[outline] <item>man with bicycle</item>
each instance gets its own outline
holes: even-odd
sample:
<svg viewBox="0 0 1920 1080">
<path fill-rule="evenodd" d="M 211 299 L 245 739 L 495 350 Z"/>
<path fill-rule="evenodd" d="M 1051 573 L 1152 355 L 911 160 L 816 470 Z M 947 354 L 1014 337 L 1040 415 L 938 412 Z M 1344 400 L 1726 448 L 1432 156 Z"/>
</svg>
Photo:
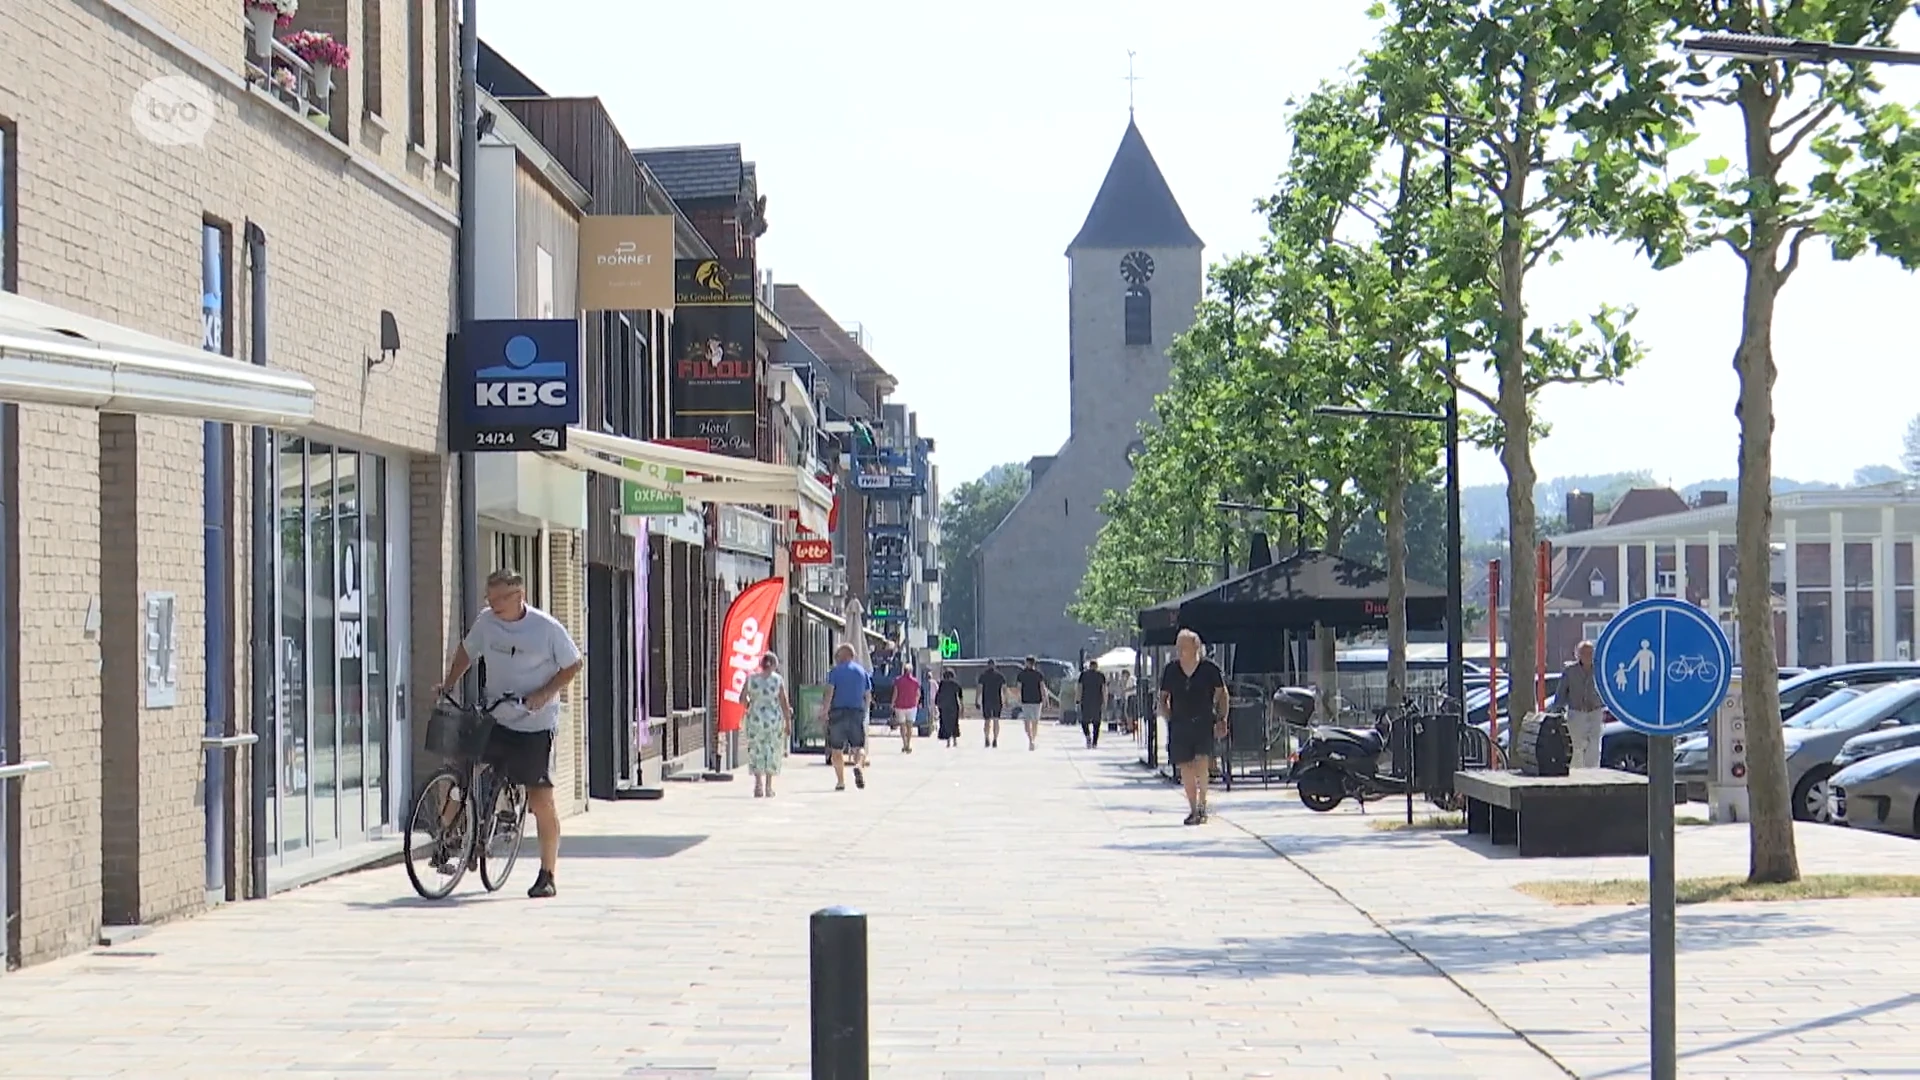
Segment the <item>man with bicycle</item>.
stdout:
<svg viewBox="0 0 1920 1080">
<path fill-rule="evenodd" d="M 540 870 L 528 894 L 531 899 L 556 895 L 555 875 L 560 843 L 560 821 L 549 769 L 559 720 L 559 697 L 583 667 L 583 657 L 568 632 L 556 618 L 526 602 L 524 578 L 516 571 L 500 568 L 486 578 L 486 607 L 455 651 L 437 693 L 449 693 L 475 660 L 485 661 L 486 693 L 518 696 L 525 709 L 501 709 L 483 758 L 510 782 L 527 788 L 527 808 L 537 823 L 540 846 Z"/>
</svg>

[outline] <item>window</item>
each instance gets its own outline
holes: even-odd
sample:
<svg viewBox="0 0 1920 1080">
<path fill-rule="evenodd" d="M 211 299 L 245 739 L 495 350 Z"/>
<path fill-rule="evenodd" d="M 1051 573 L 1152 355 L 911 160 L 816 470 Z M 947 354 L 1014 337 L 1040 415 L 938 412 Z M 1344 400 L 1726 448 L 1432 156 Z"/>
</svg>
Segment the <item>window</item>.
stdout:
<svg viewBox="0 0 1920 1080">
<path fill-rule="evenodd" d="M 1656 596 L 1671 597 L 1675 595 L 1677 590 L 1677 576 L 1675 571 L 1669 570 L 1658 570 L 1655 575 Z"/>
<path fill-rule="evenodd" d="M 436 128 L 435 159 L 438 164 L 449 167 L 453 164 L 454 120 L 458 107 L 453 90 L 458 83 L 455 73 L 459 63 L 458 30 L 452 11 L 453 0 L 435 0 L 435 21 L 438 63 L 434 66 L 435 78 L 434 104 Z"/>
<path fill-rule="evenodd" d="M 201 313 L 203 326 L 203 349 L 220 355 L 233 356 L 231 335 L 232 323 L 231 311 L 225 301 L 231 252 L 231 229 L 222 222 L 203 220 Z"/>
<path fill-rule="evenodd" d="M 1151 293 L 1144 285 L 1132 285 L 1125 292 L 1124 311 L 1125 343 L 1129 345 L 1152 345 Z"/>
<path fill-rule="evenodd" d="M 426 54 L 426 0 L 406 0 L 408 16 L 408 141 L 411 147 L 424 148 L 426 143 L 426 81 L 428 72 Z"/>
<path fill-rule="evenodd" d="M 1586 642 L 1597 642 L 1607 623 L 1603 621 L 1588 621 L 1582 623 L 1582 640 Z"/>
<path fill-rule="evenodd" d="M 383 50 L 383 38 L 380 17 L 380 0 L 362 0 L 362 45 L 357 57 L 362 77 L 362 89 L 365 113 L 377 117 L 381 116 L 383 107 L 381 61 Z"/>
<path fill-rule="evenodd" d="M 491 564 L 483 569 L 486 573 L 496 569 L 512 569 L 518 571 L 525 580 L 526 599 L 529 604 L 545 609 L 550 602 L 546 589 L 545 558 L 537 536 L 498 532 L 494 532 L 486 547 L 491 553 Z"/>
<path fill-rule="evenodd" d="M 1600 570 L 1594 569 L 1589 576 L 1589 593 L 1592 598 L 1603 599 L 1606 595 L 1606 577 Z"/>
<path fill-rule="evenodd" d="M 16 181 L 15 158 L 13 152 L 15 144 L 15 130 L 9 121 L 0 117 L 0 291 L 16 291 L 17 232 L 15 226 L 17 208 L 15 199 Z"/>
</svg>

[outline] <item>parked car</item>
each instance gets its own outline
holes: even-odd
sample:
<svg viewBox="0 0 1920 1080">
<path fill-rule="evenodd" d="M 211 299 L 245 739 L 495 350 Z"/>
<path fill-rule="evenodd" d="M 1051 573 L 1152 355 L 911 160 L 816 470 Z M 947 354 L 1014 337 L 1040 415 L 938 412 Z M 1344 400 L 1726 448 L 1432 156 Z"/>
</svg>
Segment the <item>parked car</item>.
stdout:
<svg viewBox="0 0 1920 1080">
<path fill-rule="evenodd" d="M 1920 837 L 1920 747 L 1911 747 L 1865 759 L 1840 770 L 1828 780 L 1830 820 L 1850 827 Z"/>
<path fill-rule="evenodd" d="M 1856 763 L 1885 754 L 1912 747 L 1920 747 L 1920 724 L 1881 731 L 1871 731 L 1848 740 L 1835 755 L 1833 763 L 1836 768 L 1842 770 Z"/>
<path fill-rule="evenodd" d="M 1699 733 L 1686 736 L 1675 742 L 1675 781 L 1688 801 L 1705 801 L 1709 770 L 1709 734 Z M 1786 727 L 1803 726 L 1826 714 L 1846 706 L 1864 696 L 1868 691 L 1847 687 L 1843 687 L 1812 703 L 1786 722 Z"/>
<path fill-rule="evenodd" d="M 1911 679 L 1872 690 L 1846 705 L 1807 720 L 1788 724 L 1783 731 L 1792 810 L 1796 819 L 1823 822 L 1830 820 L 1829 780 L 1837 771 L 1832 760 L 1848 740 L 1868 732 L 1920 724 L 1920 679 Z"/>
<path fill-rule="evenodd" d="M 1878 686 L 1899 680 L 1920 677 L 1920 662 L 1869 662 L 1833 666 L 1809 670 L 1790 667 L 1781 667 L 1780 704 L 1783 721 L 1840 688 Z M 1611 718 L 1603 728 L 1602 761 L 1607 767 L 1644 774 L 1646 770 L 1646 737 Z M 1740 672 L 1737 667 L 1732 674 L 1737 678 Z"/>
</svg>

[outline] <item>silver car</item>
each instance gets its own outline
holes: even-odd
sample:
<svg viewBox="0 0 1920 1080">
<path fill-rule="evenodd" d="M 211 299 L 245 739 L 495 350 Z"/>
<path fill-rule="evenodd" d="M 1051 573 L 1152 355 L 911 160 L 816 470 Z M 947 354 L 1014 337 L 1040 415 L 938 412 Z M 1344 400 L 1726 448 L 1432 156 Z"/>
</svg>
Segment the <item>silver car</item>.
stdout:
<svg viewBox="0 0 1920 1080">
<path fill-rule="evenodd" d="M 1793 813 L 1797 819 L 1823 822 L 1830 821 L 1829 780 L 1838 771 L 1832 761 L 1846 741 L 1864 733 L 1920 724 L 1920 678 L 1878 688 L 1844 706 L 1810 719 L 1800 715 L 1783 728 Z"/>
<path fill-rule="evenodd" d="M 1920 746 L 1920 725 L 1911 725 L 1890 730 L 1877 730 L 1849 739 L 1835 756 L 1833 763 L 1837 769 L 1843 770 L 1852 765 L 1870 758 L 1908 748 Z"/>
<path fill-rule="evenodd" d="M 1829 778 L 1831 820 L 1854 828 L 1912 836 L 1920 835 L 1920 746 L 1874 756 L 1851 765 Z"/>
<path fill-rule="evenodd" d="M 1703 733 L 1681 737 L 1675 743 L 1675 782 L 1685 793 L 1686 800 L 1705 802 L 1709 773 L 1709 736 Z M 1870 691 L 1847 687 L 1835 690 L 1806 707 L 1787 721 L 1784 726 L 1787 732 L 1805 726 L 1858 700 Z"/>
</svg>

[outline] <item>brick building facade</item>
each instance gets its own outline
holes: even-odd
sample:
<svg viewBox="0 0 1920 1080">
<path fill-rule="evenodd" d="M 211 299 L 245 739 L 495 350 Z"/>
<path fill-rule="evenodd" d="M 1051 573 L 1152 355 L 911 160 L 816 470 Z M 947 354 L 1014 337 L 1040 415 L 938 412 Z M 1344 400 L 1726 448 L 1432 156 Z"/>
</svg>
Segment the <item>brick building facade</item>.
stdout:
<svg viewBox="0 0 1920 1080">
<path fill-rule="evenodd" d="M 8 576 L 8 625 L 8 756 L 47 767 L 11 785 L 5 836 L 10 963 L 31 963 L 90 947 L 108 927 L 163 922 L 378 851 L 404 787 L 406 701 L 424 701 L 451 635 L 452 486 L 440 442 L 445 342 L 452 323 L 457 225 L 449 83 L 453 33 L 447 1 L 415 6 L 438 20 L 409 34 L 403 20 L 365 21 L 380 5 L 309 0 L 295 28 L 332 29 L 356 58 L 321 102 L 310 72 L 283 55 L 254 56 L 239 0 L 42 0 L 0 6 L 9 62 L 0 71 L 8 291 L 164 339 L 249 359 L 312 384 L 312 428 L 274 438 L 276 562 L 278 633 L 253 625 L 249 425 L 206 425 L 187 407 L 165 416 L 35 402 L 32 390 L 10 392 L 6 438 Z M 266 744 L 254 752 L 203 745 L 212 723 L 242 742 L 252 727 L 255 676 L 276 680 Z M 266 818 L 249 812 L 256 761 L 272 771 Z M 392 312 L 403 346 L 378 366 L 380 312 Z M 278 641 L 275 666 L 256 673 L 251 640 Z M 299 612 L 283 587 L 299 566 Z M 256 840 L 267 844 L 264 876 L 253 866 Z M 264 270 L 264 298 L 250 286 L 255 265 Z"/>
</svg>

